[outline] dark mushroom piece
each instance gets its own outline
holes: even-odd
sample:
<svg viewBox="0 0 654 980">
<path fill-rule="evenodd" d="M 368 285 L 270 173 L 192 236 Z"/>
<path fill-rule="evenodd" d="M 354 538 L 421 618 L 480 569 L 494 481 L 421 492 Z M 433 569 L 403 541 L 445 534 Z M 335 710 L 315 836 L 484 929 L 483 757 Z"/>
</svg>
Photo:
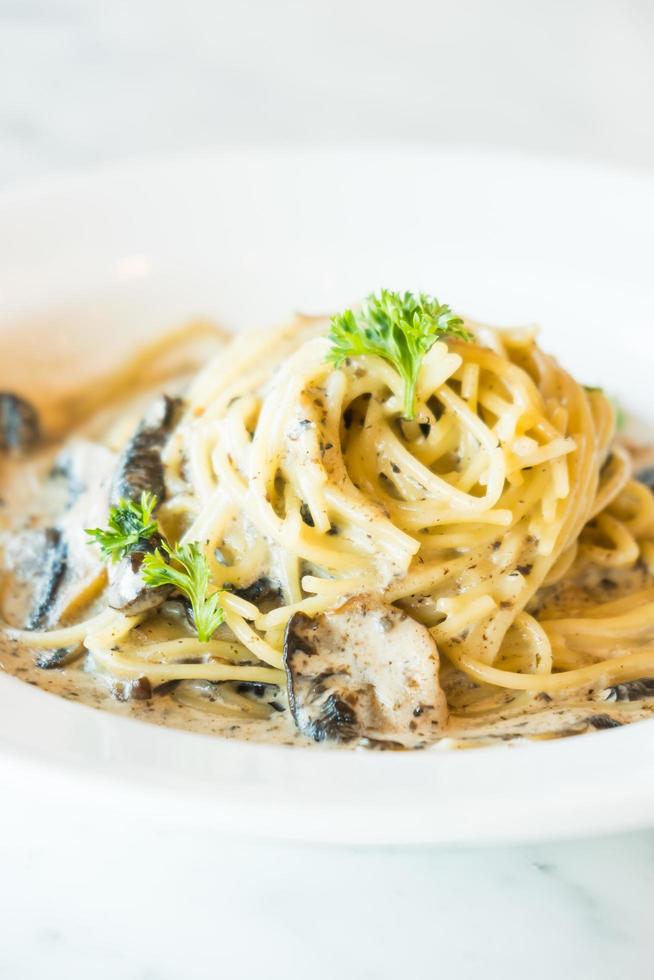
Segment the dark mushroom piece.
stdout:
<svg viewBox="0 0 654 980">
<path fill-rule="evenodd" d="M 164 470 L 161 453 L 178 417 L 181 401 L 162 394 L 153 402 L 120 455 L 111 488 L 111 502 L 117 504 L 122 499 L 137 502 L 144 491 L 154 494 L 161 503 L 165 496 Z"/>
<path fill-rule="evenodd" d="M 596 714 L 588 717 L 586 720 L 589 726 L 596 730 L 605 730 L 613 728 L 621 727 L 622 722 L 605 713 L 601 714 Z"/>
<path fill-rule="evenodd" d="M 31 403 L 13 393 L 5 392 L 0 392 L 0 450 L 19 451 L 25 451 L 34 447 L 40 438 L 40 424 L 38 412 Z"/>
<path fill-rule="evenodd" d="M 287 675 L 289 703 L 297 728 L 317 741 L 332 740 L 347 742 L 362 738 L 399 743 L 408 747 L 433 741 L 442 734 L 448 715 L 447 701 L 439 683 L 439 657 L 437 647 L 429 631 L 403 611 L 371 596 L 353 598 L 337 609 L 311 618 L 298 612 L 289 622 L 285 636 L 284 659 Z"/>
<path fill-rule="evenodd" d="M 112 695 L 117 701 L 142 700 L 149 700 L 152 696 L 152 688 L 149 680 L 145 675 L 136 679 L 130 680 L 117 680 L 112 683 L 110 687 L 110 691 Z"/>
<path fill-rule="evenodd" d="M 115 565 L 110 565 L 108 569 L 109 585 L 107 600 L 109 606 L 129 616 L 136 616 L 158 607 L 164 603 L 174 592 L 174 585 L 167 585 L 151 588 L 144 584 L 141 574 L 144 552 L 135 552 L 128 555 Z M 153 551 L 157 543 L 147 542 L 149 549 Z"/>
<path fill-rule="evenodd" d="M 654 697 L 654 678 L 644 678 L 639 680 L 629 681 L 607 688 L 605 692 L 605 700 L 618 702 L 629 701 L 636 701 L 648 698 Z"/>
<path fill-rule="evenodd" d="M 41 651 L 35 658 L 35 665 L 39 668 L 45 670 L 50 670 L 64 667 L 82 657 L 87 652 L 83 644 L 78 644 L 72 647 L 62 648 L 46 651 Z"/>
<path fill-rule="evenodd" d="M 35 601 L 26 623 L 26 629 L 37 630 L 43 628 L 47 623 L 50 612 L 67 570 L 68 545 L 65 537 L 59 528 L 51 527 L 43 530 L 43 548 L 37 589 Z"/>
<path fill-rule="evenodd" d="M 117 504 L 122 500 L 138 501 L 144 491 L 154 494 L 160 503 L 165 497 L 164 467 L 161 457 L 162 450 L 178 418 L 181 401 L 162 394 L 153 402 L 120 455 L 112 483 L 110 497 L 112 503 Z M 152 589 L 145 585 L 141 576 L 141 567 L 145 551 L 154 551 L 161 541 L 158 537 L 143 543 L 143 549 L 139 549 L 124 558 L 116 565 L 108 567 L 109 585 L 107 600 L 109 605 L 129 616 L 135 616 L 158 607 L 174 593 L 174 587 L 168 586 Z"/>
<path fill-rule="evenodd" d="M 279 689 L 275 685 L 249 684 L 229 681 L 216 683 L 204 681 L 182 681 L 175 686 L 173 698 L 186 707 L 197 709 L 225 717 L 233 717 L 245 722 L 269 719 L 275 711 L 285 710 L 274 698 Z"/>
<path fill-rule="evenodd" d="M 85 528 L 99 524 L 105 516 L 108 488 L 115 460 L 115 455 L 103 447 L 81 440 L 75 440 L 58 459 L 50 476 L 49 496 L 53 497 L 54 524 L 40 529 L 28 529 L 15 535 L 12 540 L 12 553 L 7 567 L 12 581 L 13 607 L 11 615 L 28 629 L 42 629 L 79 612 L 82 607 L 99 593 L 104 584 L 104 566 L 95 550 L 89 547 Z"/>
<path fill-rule="evenodd" d="M 281 589 L 280 585 L 274 582 L 267 576 L 261 576 L 246 586 L 232 589 L 233 593 L 249 602 L 257 604 L 261 609 L 265 611 L 278 605 L 281 594 Z"/>
</svg>

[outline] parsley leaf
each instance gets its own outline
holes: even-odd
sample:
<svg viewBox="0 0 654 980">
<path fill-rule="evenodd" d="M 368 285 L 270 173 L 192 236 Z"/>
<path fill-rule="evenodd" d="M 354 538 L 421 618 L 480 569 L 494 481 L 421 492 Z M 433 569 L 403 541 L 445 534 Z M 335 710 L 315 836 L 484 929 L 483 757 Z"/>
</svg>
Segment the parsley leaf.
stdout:
<svg viewBox="0 0 654 980">
<path fill-rule="evenodd" d="M 190 599 L 198 637 L 201 642 L 208 642 L 217 628 L 223 622 L 224 616 L 218 591 L 207 595 L 210 578 L 209 566 L 197 542 L 171 547 L 165 540 L 162 545 L 163 551 L 158 549 L 152 554 L 145 555 L 142 567 L 142 577 L 147 586 L 154 587 L 171 584 Z"/>
<path fill-rule="evenodd" d="M 403 415 L 408 419 L 415 418 L 415 391 L 421 365 L 424 357 L 436 341 L 448 335 L 470 342 L 472 335 L 463 327 L 463 321 L 451 311 L 450 307 L 423 293 L 416 295 L 382 290 L 378 296 L 373 294 L 367 298 L 360 311 L 347 310 L 332 318 L 329 339 L 332 345 L 327 359 L 339 367 L 347 357 L 370 354 L 381 357 L 392 364 L 404 381 Z"/>
<path fill-rule="evenodd" d="M 118 505 L 110 507 L 108 529 L 95 528 L 86 530 L 86 534 L 93 538 L 100 546 L 103 557 L 116 562 L 141 548 L 142 544 L 158 532 L 158 523 L 151 517 L 157 505 L 157 496 L 144 491 L 139 502 L 128 501 L 121 499 Z"/>
</svg>

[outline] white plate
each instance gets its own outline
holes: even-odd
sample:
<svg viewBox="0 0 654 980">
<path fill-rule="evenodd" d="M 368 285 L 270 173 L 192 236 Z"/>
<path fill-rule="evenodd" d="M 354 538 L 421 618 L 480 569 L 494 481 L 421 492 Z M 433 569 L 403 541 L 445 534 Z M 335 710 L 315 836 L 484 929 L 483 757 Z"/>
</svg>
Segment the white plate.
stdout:
<svg viewBox="0 0 654 980">
<path fill-rule="evenodd" d="M 583 380 L 619 393 L 628 409 L 654 417 L 650 396 L 654 363 L 652 247 L 654 180 L 643 176 L 479 152 L 368 151 L 233 151 L 199 158 L 144 164 L 59 181 L 0 197 L 0 327 L 30 338 L 35 321 L 49 330 L 46 342 L 22 349 L 44 384 L 54 383 L 47 370 L 48 346 L 65 347 L 81 360 L 196 313 L 214 316 L 232 326 L 270 322 L 292 309 L 328 311 L 380 286 L 429 290 L 476 318 L 502 323 L 541 322 L 545 343 Z M 384 753 L 314 751 L 246 745 L 150 726 L 67 703 L 5 676 L 0 678 L 0 778 L 18 794 L 66 794 L 69 799 L 171 815 L 179 827 L 200 823 L 225 831 L 293 839 L 396 843 L 521 840 L 624 829 L 654 820 L 654 721 L 568 740 L 460 752 Z"/>
</svg>

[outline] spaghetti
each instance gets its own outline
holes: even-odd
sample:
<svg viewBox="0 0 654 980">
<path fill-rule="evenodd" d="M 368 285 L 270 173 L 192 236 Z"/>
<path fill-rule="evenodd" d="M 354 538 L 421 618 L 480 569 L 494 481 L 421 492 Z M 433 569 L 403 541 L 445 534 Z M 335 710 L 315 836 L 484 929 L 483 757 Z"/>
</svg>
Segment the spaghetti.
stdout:
<svg viewBox="0 0 654 980">
<path fill-rule="evenodd" d="M 208 641 L 201 641 L 173 601 L 135 616 L 106 607 L 102 590 L 83 621 L 40 630 L 11 630 L 11 636 L 35 650 L 82 645 L 96 674 L 127 683 L 146 678 L 152 688 L 180 681 L 183 699 L 196 709 L 216 704 L 207 695 L 225 683 L 286 688 L 284 637 L 292 617 L 318 618 L 365 594 L 402 611 L 430 632 L 441 657 L 440 682 L 449 702 L 449 719 L 437 737 L 480 738 L 495 734 L 544 734 L 575 730 L 600 716 L 604 728 L 648 713 L 650 701 L 614 694 L 619 686 L 654 676 L 654 498 L 649 487 L 633 478 L 630 454 L 616 438 L 613 406 L 600 390 L 585 389 L 539 347 L 531 330 L 495 330 L 469 323 L 472 340 L 444 335 L 423 355 L 415 389 L 415 418 L 408 419 L 402 377 L 386 359 L 367 353 L 347 357 L 337 367 L 330 358 L 329 321 L 299 316 L 275 331 L 239 335 L 220 348 L 184 388 L 180 414 L 161 451 L 166 491 L 156 516 L 168 540 L 199 544 L 210 573 L 211 591 L 218 591 L 225 619 Z M 104 443 L 115 448 L 117 430 L 124 444 L 135 427 L 134 421 L 107 427 Z"/>
</svg>

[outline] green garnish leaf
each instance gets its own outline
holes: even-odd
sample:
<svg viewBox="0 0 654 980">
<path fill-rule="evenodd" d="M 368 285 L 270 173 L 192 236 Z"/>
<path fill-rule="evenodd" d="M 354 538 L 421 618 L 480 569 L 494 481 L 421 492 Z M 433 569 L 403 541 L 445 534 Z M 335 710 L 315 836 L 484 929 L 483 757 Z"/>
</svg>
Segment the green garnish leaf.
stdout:
<svg viewBox="0 0 654 980">
<path fill-rule="evenodd" d="M 144 491 L 138 503 L 121 499 L 118 505 L 110 508 L 108 528 L 87 529 L 86 533 L 99 544 L 104 558 L 117 562 L 128 555 L 139 550 L 142 544 L 158 532 L 158 523 L 152 520 L 152 515 L 157 505 L 157 496 Z"/>
<path fill-rule="evenodd" d="M 141 575 L 147 586 L 154 588 L 164 585 L 172 585 L 188 597 L 191 602 L 196 629 L 200 642 L 208 642 L 224 618 L 219 592 L 208 593 L 210 574 L 208 563 L 197 542 L 172 547 L 164 540 L 162 550 L 158 549 L 152 554 L 146 554 L 143 560 Z"/>
<path fill-rule="evenodd" d="M 464 328 L 462 319 L 454 314 L 448 306 L 425 294 L 399 293 L 382 289 L 379 295 L 372 294 L 365 301 L 360 311 L 347 310 L 332 318 L 329 339 L 332 345 L 327 358 L 338 367 L 349 357 L 360 355 L 376 355 L 391 363 L 404 381 L 403 414 L 406 419 L 415 418 L 415 391 L 421 365 L 424 357 L 436 341 L 446 336 L 452 336 L 469 342 L 473 336 Z"/>
</svg>

